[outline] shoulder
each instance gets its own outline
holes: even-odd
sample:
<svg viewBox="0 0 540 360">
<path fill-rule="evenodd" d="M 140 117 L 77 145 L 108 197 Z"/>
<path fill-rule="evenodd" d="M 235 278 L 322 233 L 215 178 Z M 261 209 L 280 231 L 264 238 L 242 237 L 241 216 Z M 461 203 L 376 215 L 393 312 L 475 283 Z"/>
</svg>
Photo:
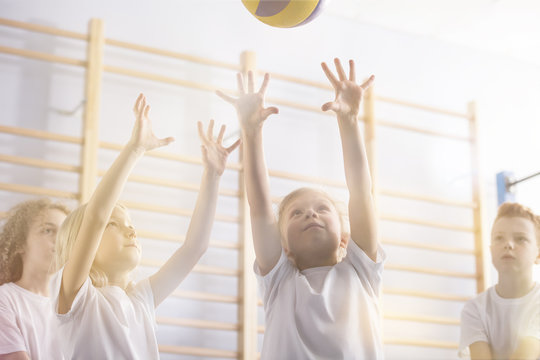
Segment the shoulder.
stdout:
<svg viewBox="0 0 540 360">
<path fill-rule="evenodd" d="M 11 283 L 6 283 L 0 286 L 0 305 L 4 305 L 5 306 L 12 303 L 14 301 L 16 301 L 25 295 L 21 292 L 17 291 L 16 285 L 10 282 Z"/>
</svg>

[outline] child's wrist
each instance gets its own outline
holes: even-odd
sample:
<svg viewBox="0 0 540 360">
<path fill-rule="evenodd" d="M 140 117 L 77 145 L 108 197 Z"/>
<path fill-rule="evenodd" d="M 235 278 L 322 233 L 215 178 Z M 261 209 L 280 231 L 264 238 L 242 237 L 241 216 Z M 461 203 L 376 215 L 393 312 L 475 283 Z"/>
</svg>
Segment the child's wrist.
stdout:
<svg viewBox="0 0 540 360">
<path fill-rule="evenodd" d="M 134 141 L 130 140 L 126 145 L 125 147 L 136 156 L 143 156 L 146 151 L 146 149 L 142 146 L 135 143 Z"/>
</svg>

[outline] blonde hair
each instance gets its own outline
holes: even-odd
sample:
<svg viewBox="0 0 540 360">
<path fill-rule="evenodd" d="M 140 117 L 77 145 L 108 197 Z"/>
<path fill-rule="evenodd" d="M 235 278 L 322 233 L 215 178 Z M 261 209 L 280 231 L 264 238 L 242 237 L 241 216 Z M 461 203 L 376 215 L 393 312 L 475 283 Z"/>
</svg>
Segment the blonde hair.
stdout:
<svg viewBox="0 0 540 360">
<path fill-rule="evenodd" d="M 80 229 L 84 215 L 86 210 L 87 204 L 84 204 L 72 212 L 65 220 L 57 235 L 56 250 L 56 261 L 58 268 L 64 267 L 69 258 L 74 244 Z M 98 267 L 94 261 L 92 264 L 89 275 L 93 285 L 96 287 L 103 287 L 108 285 L 108 278 L 105 272 Z M 126 209 L 124 205 L 117 203 L 116 206 L 121 208 Z"/>
<path fill-rule="evenodd" d="M 341 203 L 335 200 L 326 192 L 320 189 L 306 187 L 302 187 L 293 191 L 284 197 L 281 201 L 279 205 L 278 212 L 278 225 L 282 240 L 282 242 L 285 237 L 283 231 L 283 227 L 285 220 L 286 216 L 285 212 L 290 204 L 296 199 L 306 194 L 312 193 L 318 194 L 322 196 L 332 203 L 339 216 L 341 228 L 342 233 L 346 233 L 346 214 Z"/>
<path fill-rule="evenodd" d="M 530 220 L 533 224 L 535 229 L 535 233 L 537 241 L 540 246 L 540 216 L 536 215 L 531 209 L 523 205 L 518 203 L 506 202 L 499 206 L 497 215 L 493 223 L 494 225 L 501 217 L 519 217 L 524 218 Z"/>
<path fill-rule="evenodd" d="M 60 203 L 55 203 L 51 200 L 47 198 L 24 201 L 10 209 L 3 221 L 2 231 L 0 233 L 0 285 L 5 283 L 18 281 L 22 277 L 23 265 L 22 256 L 25 250 L 28 235 L 30 227 L 35 219 L 46 211 L 53 209 L 58 210 L 67 215 L 70 213 L 69 209 L 64 205 Z"/>
</svg>

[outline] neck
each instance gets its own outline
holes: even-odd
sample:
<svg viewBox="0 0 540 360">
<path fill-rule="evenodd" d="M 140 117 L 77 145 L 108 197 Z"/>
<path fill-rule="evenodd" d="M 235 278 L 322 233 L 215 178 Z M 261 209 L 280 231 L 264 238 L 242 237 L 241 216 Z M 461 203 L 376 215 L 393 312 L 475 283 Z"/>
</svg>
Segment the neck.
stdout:
<svg viewBox="0 0 540 360">
<path fill-rule="evenodd" d="M 108 284 L 108 285 L 113 286 L 117 286 L 125 290 L 129 283 L 129 272 L 120 272 L 122 273 L 107 274 Z"/>
<path fill-rule="evenodd" d="M 517 298 L 522 297 L 529 293 L 534 286 L 534 282 L 531 274 L 520 274 L 516 276 L 516 273 L 508 274 L 503 274 L 499 273 L 499 280 L 496 286 L 496 290 L 499 295 L 504 298 Z"/>
<path fill-rule="evenodd" d="M 295 257 L 294 261 L 297 267 L 300 271 L 311 268 L 326 266 L 331 266 L 336 265 L 338 261 L 335 257 L 324 259 L 313 258 L 313 257 L 309 258 Z"/>
<path fill-rule="evenodd" d="M 51 275 L 48 271 L 44 271 L 35 269 L 25 265 L 23 265 L 23 272 L 21 278 L 14 283 L 19 286 L 31 292 L 44 296 L 49 297 L 49 283 Z"/>
</svg>

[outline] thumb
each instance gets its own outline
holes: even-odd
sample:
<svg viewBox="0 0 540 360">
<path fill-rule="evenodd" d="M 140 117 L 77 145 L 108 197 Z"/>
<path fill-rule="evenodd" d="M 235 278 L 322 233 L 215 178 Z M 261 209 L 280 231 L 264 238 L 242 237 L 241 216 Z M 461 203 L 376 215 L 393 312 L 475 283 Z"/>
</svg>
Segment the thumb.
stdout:
<svg viewBox="0 0 540 360">
<path fill-rule="evenodd" d="M 279 109 L 276 107 L 271 107 L 263 109 L 261 115 L 263 119 L 265 119 L 269 116 L 273 114 L 277 114 L 279 113 Z"/>
<path fill-rule="evenodd" d="M 158 142 L 159 146 L 165 146 L 175 141 L 175 138 L 173 137 L 166 137 L 168 138 L 159 139 Z"/>
<path fill-rule="evenodd" d="M 337 103 L 333 102 L 328 102 L 324 104 L 323 104 L 321 108 L 324 111 L 332 110 L 332 111 L 336 112 L 339 110 L 339 106 Z"/>
</svg>

